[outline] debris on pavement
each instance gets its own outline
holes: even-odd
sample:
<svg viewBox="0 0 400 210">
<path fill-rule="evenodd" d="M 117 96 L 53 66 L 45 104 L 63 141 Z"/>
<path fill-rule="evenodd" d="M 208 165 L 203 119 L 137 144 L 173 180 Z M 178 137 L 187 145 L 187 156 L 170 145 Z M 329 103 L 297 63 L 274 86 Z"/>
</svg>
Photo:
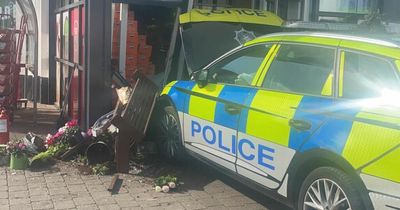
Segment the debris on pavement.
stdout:
<svg viewBox="0 0 400 210">
<path fill-rule="evenodd" d="M 176 189 L 179 184 L 178 179 L 176 176 L 167 175 L 165 176 L 161 176 L 154 180 L 155 187 L 155 191 L 158 192 L 162 192 L 167 193 L 171 190 L 172 190 Z"/>
</svg>

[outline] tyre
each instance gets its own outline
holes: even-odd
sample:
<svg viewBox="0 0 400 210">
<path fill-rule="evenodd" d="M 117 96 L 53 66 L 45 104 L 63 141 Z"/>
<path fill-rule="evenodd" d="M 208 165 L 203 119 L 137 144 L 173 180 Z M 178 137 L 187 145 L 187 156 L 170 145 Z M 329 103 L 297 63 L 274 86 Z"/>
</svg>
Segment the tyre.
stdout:
<svg viewBox="0 0 400 210">
<path fill-rule="evenodd" d="M 323 210 L 354 210 L 365 209 L 358 188 L 354 183 L 349 175 L 338 169 L 331 167 L 322 167 L 314 170 L 308 175 L 302 184 L 299 194 L 297 208 L 300 210 L 312 210 L 316 209 Z"/>
<path fill-rule="evenodd" d="M 178 160 L 182 160 L 185 156 L 185 151 L 184 147 L 182 143 L 182 136 L 178 114 L 172 106 L 167 106 L 160 109 L 160 117 L 157 123 L 157 127 L 156 142 L 158 146 L 159 152 L 164 156 L 170 159 Z"/>
</svg>

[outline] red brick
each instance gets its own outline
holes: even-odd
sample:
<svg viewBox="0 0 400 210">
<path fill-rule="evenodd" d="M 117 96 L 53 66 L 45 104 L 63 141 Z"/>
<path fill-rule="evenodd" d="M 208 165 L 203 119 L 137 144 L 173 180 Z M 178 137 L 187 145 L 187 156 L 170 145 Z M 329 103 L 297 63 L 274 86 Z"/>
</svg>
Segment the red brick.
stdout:
<svg viewBox="0 0 400 210">
<path fill-rule="evenodd" d="M 128 25 L 127 32 L 127 36 L 133 36 L 131 35 L 136 36 L 137 34 L 138 33 L 137 28 L 129 27 Z"/>
<path fill-rule="evenodd" d="M 128 38 L 128 42 L 129 40 L 133 40 L 137 43 L 139 43 L 139 38 L 138 38 L 139 36 L 137 31 L 132 31 L 127 33 Z"/>
<path fill-rule="evenodd" d="M 127 66 L 129 64 L 130 65 L 137 66 L 138 64 L 138 62 L 136 58 L 134 57 L 128 57 L 127 56 L 126 61 Z"/>
<path fill-rule="evenodd" d="M 127 44 L 131 46 L 134 46 L 138 48 L 139 47 L 139 43 L 138 42 L 135 38 L 136 37 L 127 37 Z"/>
<path fill-rule="evenodd" d="M 125 70 L 125 75 L 129 77 L 129 76 L 133 76 L 136 70 L 137 69 L 135 69 L 131 67 L 127 67 L 126 65 Z"/>
<path fill-rule="evenodd" d="M 114 59 L 118 59 L 119 57 L 119 52 L 112 52 L 112 58 Z"/>
<path fill-rule="evenodd" d="M 132 45 L 138 47 L 139 47 L 138 36 L 128 36 L 127 39 L 127 44 Z"/>
<path fill-rule="evenodd" d="M 139 67 L 142 67 L 147 65 L 151 62 L 150 61 L 146 59 L 144 60 L 138 59 L 138 63 L 137 61 Z"/>
<path fill-rule="evenodd" d="M 136 60 L 138 56 L 138 53 L 137 48 L 131 47 L 127 47 L 126 49 L 126 53 L 127 57 L 134 57 Z"/>
<path fill-rule="evenodd" d="M 139 35 L 139 42 L 140 44 L 144 44 L 145 45 L 147 41 L 147 37 L 144 35 Z"/>
<path fill-rule="evenodd" d="M 134 67 L 138 67 L 138 63 L 136 59 L 130 60 L 127 59 L 126 61 L 126 65 L 128 65 Z"/>
<path fill-rule="evenodd" d="M 131 27 L 136 29 L 137 31 L 138 23 L 136 20 L 132 19 L 128 19 L 128 27 Z"/>
<path fill-rule="evenodd" d="M 112 43 L 112 47 L 120 48 L 119 47 L 120 45 L 119 40 L 117 41 L 113 41 Z"/>
<path fill-rule="evenodd" d="M 138 51 L 140 52 L 138 53 L 144 57 L 146 57 L 150 58 L 152 53 L 152 49 L 151 47 L 147 48 L 141 48 L 139 47 Z"/>
</svg>

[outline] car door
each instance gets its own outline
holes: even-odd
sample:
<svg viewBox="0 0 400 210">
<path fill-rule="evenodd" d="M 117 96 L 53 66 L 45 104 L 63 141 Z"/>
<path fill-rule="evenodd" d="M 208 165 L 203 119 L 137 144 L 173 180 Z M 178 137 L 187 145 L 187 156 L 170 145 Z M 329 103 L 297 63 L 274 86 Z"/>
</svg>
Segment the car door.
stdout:
<svg viewBox="0 0 400 210">
<path fill-rule="evenodd" d="M 396 159 L 395 153 L 390 151 L 399 146 L 400 132 L 400 75 L 398 69 L 396 69 L 396 60 L 362 52 L 347 50 L 341 51 L 341 62 L 339 86 L 339 98 L 338 102 L 343 109 L 341 110 L 343 117 L 349 119 L 352 123 L 348 128 L 348 133 L 346 137 L 346 141 L 341 145 L 343 157 L 357 170 L 361 172 L 362 178 L 370 177 L 372 176 L 396 182 L 400 181 L 398 173 L 400 169 L 400 165 L 395 163 L 394 159 Z"/>
<path fill-rule="evenodd" d="M 309 45 L 282 43 L 270 64 L 266 66 L 259 79 L 257 91 L 253 97 L 248 99 L 252 102 L 246 107 L 240 118 L 238 133 L 238 148 L 237 169 L 238 173 L 270 189 L 283 188 L 277 192 L 285 195 L 285 188 L 288 179 L 287 170 L 296 151 L 311 134 L 323 123 L 326 117 L 320 114 L 324 107 L 328 107 L 332 102 L 336 48 Z"/>
<path fill-rule="evenodd" d="M 239 117 L 247 98 L 254 91 L 251 87 L 256 74 L 265 64 L 267 55 L 269 51 L 275 49 L 272 44 L 260 44 L 262 45 L 249 46 L 229 54 L 206 67 L 209 77 L 207 86 L 202 87 L 197 84 L 192 89 L 188 103 L 188 113 L 184 115 L 184 133 L 185 147 L 191 151 L 216 163 L 232 171 L 236 171 L 235 167 L 237 148 L 236 142 Z"/>
</svg>

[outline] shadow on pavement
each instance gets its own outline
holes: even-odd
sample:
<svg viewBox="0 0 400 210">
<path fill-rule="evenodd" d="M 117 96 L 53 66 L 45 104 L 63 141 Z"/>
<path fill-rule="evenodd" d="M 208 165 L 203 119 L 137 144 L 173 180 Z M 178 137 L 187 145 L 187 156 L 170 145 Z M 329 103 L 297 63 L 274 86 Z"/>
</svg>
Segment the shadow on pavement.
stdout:
<svg viewBox="0 0 400 210">
<path fill-rule="evenodd" d="M 216 193 L 231 193 L 233 198 L 236 195 L 243 195 L 253 200 L 268 209 L 275 210 L 289 210 L 290 208 L 266 196 L 259 192 L 252 189 L 217 170 L 203 163 L 192 158 L 190 160 L 183 162 L 168 161 L 159 157 L 152 157 L 153 162 L 149 164 L 136 175 L 153 179 L 160 176 L 169 175 L 177 176 L 184 184 L 182 185 L 176 193 L 185 193 L 189 191 L 203 191 L 209 193 L 215 192 Z"/>
</svg>

